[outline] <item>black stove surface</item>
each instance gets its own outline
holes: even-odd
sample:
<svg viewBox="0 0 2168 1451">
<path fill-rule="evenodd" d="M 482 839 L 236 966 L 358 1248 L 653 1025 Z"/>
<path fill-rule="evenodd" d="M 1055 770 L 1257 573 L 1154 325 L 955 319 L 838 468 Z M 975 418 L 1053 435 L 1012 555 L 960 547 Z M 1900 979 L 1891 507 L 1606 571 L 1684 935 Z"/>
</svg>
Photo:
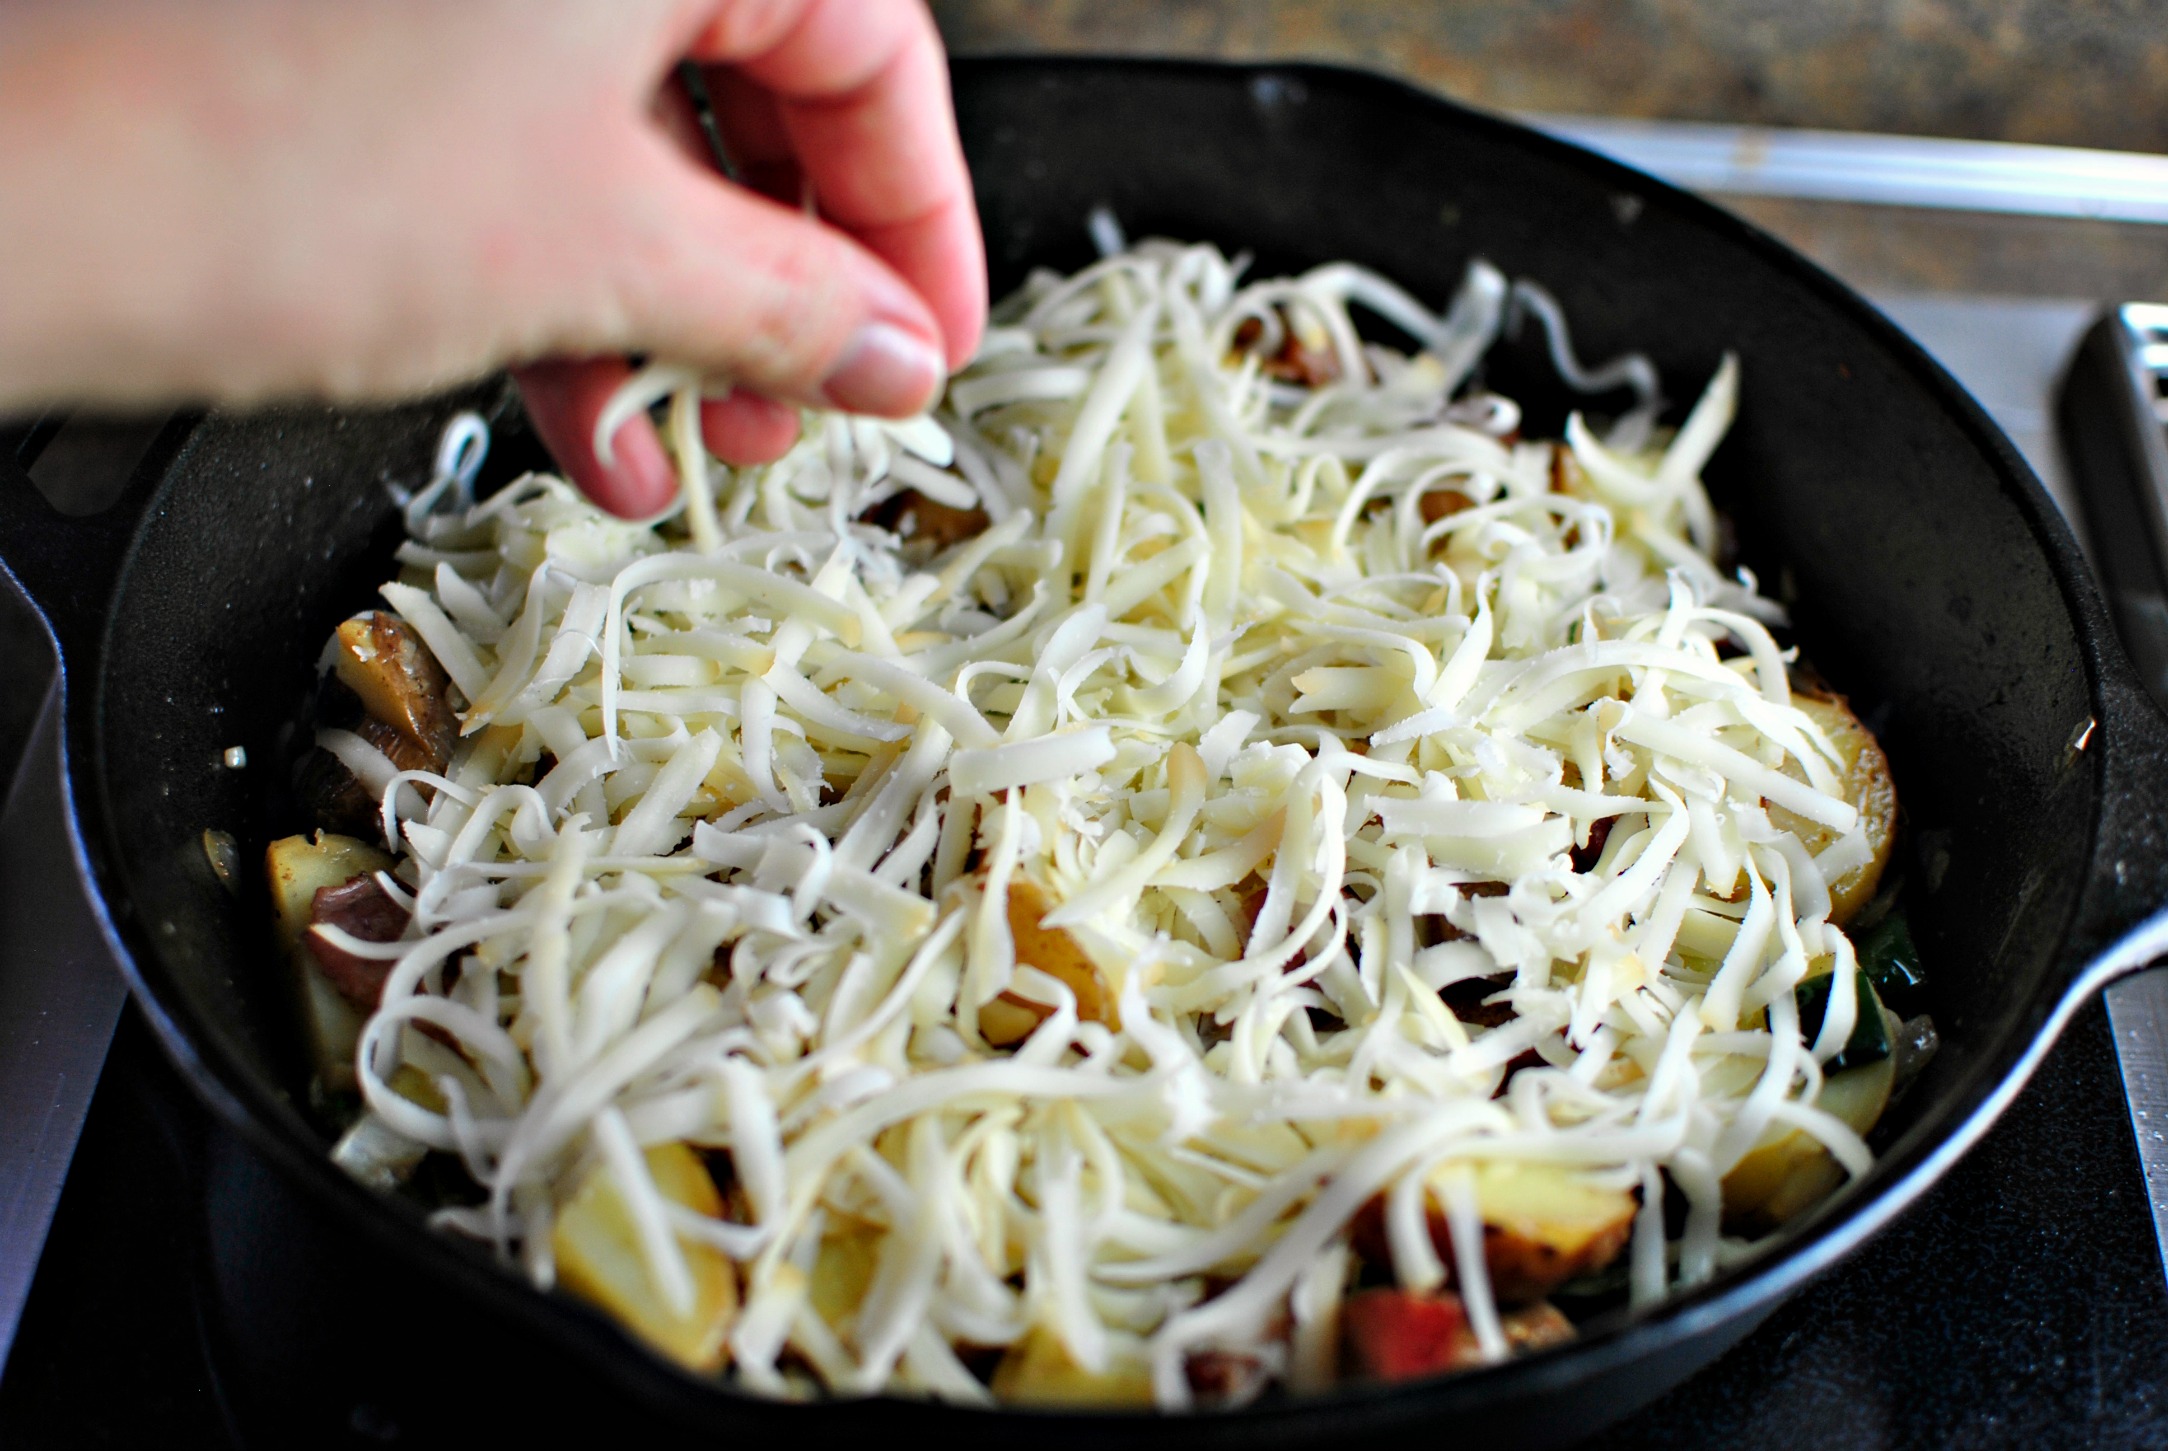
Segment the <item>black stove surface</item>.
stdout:
<svg viewBox="0 0 2168 1451">
<path fill-rule="evenodd" d="M 1764 1326 L 1714 1366 L 1593 1443 L 1603 1448 L 2061 1446 L 2168 1447 L 2168 1285 L 2157 1256 L 2106 1019 L 2097 1004 L 2079 1015 L 2038 1076 L 1991 1134 L 1920 1202 L 1862 1252 L 1778 1310 Z M 391 1386 L 380 1367 L 351 1361 L 264 1369 L 262 1353 L 234 1349 L 223 1329 L 216 1282 L 231 1287 L 234 1258 L 264 1260 L 269 1223 L 244 1205 L 272 1174 L 194 1099 L 130 1009 L 110 1056 L 0 1391 L 0 1445 L 221 1447 L 294 1444 L 415 1445 L 529 1431 L 552 1443 L 580 1424 L 606 1433 L 607 1399 L 581 1394 L 575 1367 L 521 1378 L 552 1386 L 547 1422 L 482 1421 L 466 1387 L 503 1385 L 462 1367 L 405 1364 Z M 277 1306 L 277 1313 L 373 1317 L 395 1334 L 399 1316 L 437 1314 L 440 1306 L 325 1303 Z"/>
</svg>

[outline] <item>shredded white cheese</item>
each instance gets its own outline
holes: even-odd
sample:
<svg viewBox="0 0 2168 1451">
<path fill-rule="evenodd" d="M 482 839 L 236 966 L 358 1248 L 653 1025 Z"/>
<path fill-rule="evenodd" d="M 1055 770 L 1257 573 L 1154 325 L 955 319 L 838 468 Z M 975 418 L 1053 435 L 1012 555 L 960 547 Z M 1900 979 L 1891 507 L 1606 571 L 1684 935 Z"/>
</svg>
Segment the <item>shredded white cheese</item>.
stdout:
<svg viewBox="0 0 2168 1451">
<path fill-rule="evenodd" d="M 951 1349 L 1050 1334 L 1087 1370 L 1143 1356 L 1162 1405 L 1186 1404 L 1185 1356 L 1216 1348 L 1321 1384 L 1349 1265 L 1348 1218 L 1380 1194 L 1402 1283 L 1422 1290 L 1456 1271 L 1485 1357 L 1503 1355 L 1468 1171 L 1505 1159 L 1580 1165 L 1645 1195 L 1629 1259 L 1638 1303 L 1715 1270 L 1714 1184 L 1775 1123 L 1799 1126 L 1860 1169 L 1857 1137 L 1810 1103 L 1852 1011 L 1849 974 L 1821 1044 L 1802 1043 L 1787 989 L 1841 943 L 1824 883 L 1861 849 L 1840 841 L 1819 863 L 1769 821 L 1765 801 L 1848 832 L 1829 742 L 1790 701 L 1771 601 L 1716 570 L 1701 471 L 1736 407 L 1737 365 L 1727 357 L 1677 435 L 1655 433 L 1656 379 L 1644 358 L 1584 371 L 1547 296 L 1478 264 L 1444 316 L 1357 266 L 1251 283 L 1214 248 L 1121 240 L 1107 222 L 1108 257 L 1073 277 L 1037 276 L 1008 303 L 938 413 L 905 426 L 820 414 L 779 463 L 733 470 L 706 458 L 691 422 L 698 378 L 659 366 L 628 383 L 604 429 L 670 397 L 688 503 L 655 524 L 612 520 L 555 477 L 530 476 L 475 504 L 475 426 L 458 423 L 384 597 L 423 637 L 470 704 L 448 779 L 402 773 L 354 736 L 328 744 L 383 801 L 414 923 L 399 954 L 357 1063 L 377 1138 L 459 1155 L 488 1202 L 447 1216 L 549 1280 L 551 1209 L 599 1162 L 624 1179 L 651 1281 L 672 1307 L 691 1294 L 678 1232 L 738 1260 L 745 1290 L 732 1355 L 746 1385 L 789 1394 L 807 1366 L 834 1391 L 985 1397 Z M 1510 307 L 1549 327 L 1561 369 L 1589 387 L 1630 386 L 1640 403 L 1601 433 L 1576 416 L 1560 444 L 1521 438 L 1516 404 L 1467 384 Z M 729 1150 L 740 1223 L 705 1221 L 661 1200 L 634 1150 L 668 1140 Z M 980 533 L 929 559 L 864 516 L 904 488 L 944 508 L 983 510 Z M 826 1236 L 866 1235 L 877 1269 L 850 1323 L 831 1327 L 805 1298 Z M 1089 972 L 1021 959 L 1008 898 L 1028 888 Z M 1279 380 L 1260 365 L 1291 331 L 1338 375 L 1317 387 Z M 1504 1025 L 1463 1024 L 1437 990 L 1495 976 Z M 1664 1244 L 1662 1171 L 1693 1201 L 1684 1242 Z M 449 1107 L 430 1110 L 388 1086 L 402 1063 L 422 1067 Z M 1413 354 L 1363 341 L 1351 303 L 1416 339 Z M 1020 1041 L 990 1044 L 986 1006 L 1027 1015 Z M 1459 1265 L 1431 1246 L 1426 1212 L 1451 1222 Z"/>
</svg>

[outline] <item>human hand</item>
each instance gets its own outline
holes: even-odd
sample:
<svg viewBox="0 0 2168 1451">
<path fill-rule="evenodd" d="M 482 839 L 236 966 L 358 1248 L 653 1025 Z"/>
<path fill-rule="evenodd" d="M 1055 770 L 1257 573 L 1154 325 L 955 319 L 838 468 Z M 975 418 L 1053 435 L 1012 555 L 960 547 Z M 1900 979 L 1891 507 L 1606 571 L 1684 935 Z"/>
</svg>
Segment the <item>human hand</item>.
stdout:
<svg viewBox="0 0 2168 1451">
<path fill-rule="evenodd" d="M 675 483 L 651 424 L 638 418 L 617 434 L 613 467 L 594 458 L 591 428 L 633 353 L 651 353 L 735 382 L 736 391 L 702 409 L 710 447 L 745 463 L 788 447 L 797 403 L 903 415 L 918 409 L 974 348 L 984 319 L 984 262 L 935 32 L 919 0 L 386 0 L 364 5 L 294 6 L 250 0 L 191 5 L 80 0 L 0 11 L 0 228 L 11 284 L 0 295 L 0 407 L 53 400 L 246 402 L 305 393 L 354 400 L 415 392 L 515 362 L 537 426 L 569 474 L 608 509 L 642 515 L 665 504 Z M 745 187 L 724 181 L 706 162 L 670 76 L 686 57 L 702 65 Z M 819 221 L 794 206 L 802 179 L 819 201 Z"/>
</svg>

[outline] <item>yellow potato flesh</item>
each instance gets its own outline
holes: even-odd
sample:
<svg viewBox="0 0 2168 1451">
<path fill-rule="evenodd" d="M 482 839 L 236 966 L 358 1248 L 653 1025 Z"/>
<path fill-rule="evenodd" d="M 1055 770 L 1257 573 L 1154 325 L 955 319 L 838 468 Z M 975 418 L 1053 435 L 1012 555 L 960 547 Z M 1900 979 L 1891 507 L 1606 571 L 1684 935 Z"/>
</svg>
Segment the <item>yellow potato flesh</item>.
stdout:
<svg viewBox="0 0 2168 1451">
<path fill-rule="evenodd" d="M 1035 1327 L 1008 1351 L 996 1368 L 990 1385 L 997 1399 L 1006 1404 L 1105 1408 L 1148 1407 L 1153 1403 L 1151 1370 L 1141 1357 L 1124 1356 L 1119 1347 L 1111 1347 L 1106 1367 L 1097 1373 L 1083 1368 L 1070 1355 L 1060 1336 L 1043 1327 Z"/>
<path fill-rule="evenodd" d="M 1723 1177 L 1722 1185 L 1726 1223 L 1739 1228 L 1775 1227 L 1821 1201 L 1843 1184 L 1846 1174 L 1818 1139 L 1800 1129 L 1773 1129 Z M 1895 1056 L 1840 1072 L 1826 1080 L 1814 1103 L 1864 1137 L 1879 1120 L 1888 1103 L 1894 1082 Z M 1880 1005 L 1861 1004 L 1878 1012 Z"/>
<path fill-rule="evenodd" d="M 1838 773 L 1843 797 L 1859 811 L 1872 859 L 1829 884 L 1831 903 L 1830 920 L 1842 926 L 1872 900 L 1893 847 L 1897 820 L 1897 801 L 1888 761 L 1879 744 L 1842 698 L 1819 699 L 1796 694 L 1791 702 L 1824 731 L 1843 763 Z M 1819 854 L 1840 835 L 1827 826 L 1773 805 L 1767 811 L 1772 824 L 1799 837 L 1810 854 Z M 1805 779 L 1796 762 L 1786 761 L 1785 774 Z"/>
<path fill-rule="evenodd" d="M 855 1316 L 878 1267 L 879 1242 L 872 1228 L 852 1221 L 845 1228 L 824 1237 L 811 1274 L 808 1298 L 814 1309 L 833 1328 L 842 1332 Z"/>
<path fill-rule="evenodd" d="M 691 1276 L 694 1294 L 691 1312 L 681 1315 L 671 1309 L 651 1277 L 627 1200 L 608 1168 L 597 1166 L 559 1214 L 551 1236 L 559 1280 L 566 1290 L 601 1308 L 661 1354 L 694 1371 L 711 1372 L 723 1366 L 727 1337 L 738 1306 L 736 1269 L 720 1250 L 679 1235 L 676 1240 Z M 722 1199 L 697 1153 L 682 1143 L 651 1146 L 643 1157 L 662 1198 L 711 1218 L 722 1217 Z"/>
<path fill-rule="evenodd" d="M 367 716 L 390 726 L 433 757 L 432 769 L 443 769 L 442 755 L 456 736 L 458 725 L 443 697 L 444 673 L 405 624 L 379 610 L 347 620 L 336 629 L 333 672 L 358 697 Z"/>
<path fill-rule="evenodd" d="M 1487 1271 L 1496 1293 L 1505 1300 L 1522 1300 L 1544 1294 L 1565 1280 L 1600 1269 L 1617 1255 L 1629 1235 L 1637 1204 L 1629 1193 L 1595 1184 L 1583 1175 L 1561 1165 L 1496 1161 L 1480 1164 L 1474 1170 L 1475 1201 L 1486 1230 L 1484 1249 Z"/>
<path fill-rule="evenodd" d="M 350 1090 L 355 1084 L 353 1061 L 363 1017 L 331 986 L 302 940 L 309 927 L 317 890 L 338 887 L 356 877 L 392 867 L 390 855 L 356 839 L 320 831 L 312 839 L 296 835 L 274 841 L 266 851 L 266 868 L 280 939 L 294 968 L 302 999 L 302 1013 L 319 1079 L 332 1090 Z"/>
<path fill-rule="evenodd" d="M 1076 996 L 1079 1019 L 1119 1027 L 1116 1005 L 1103 974 L 1076 938 L 1066 929 L 1044 927 L 1043 918 L 1056 904 L 1044 889 L 1027 880 L 1017 880 L 1008 887 L 1007 914 L 1018 966 L 1030 966 L 1062 982 Z M 1023 1040 L 1053 1009 L 1015 994 L 1004 994 L 980 1010 L 980 1031 L 990 1044 L 1006 1046 Z"/>
<path fill-rule="evenodd" d="M 388 854 L 359 840 L 331 833 L 318 831 L 313 840 L 296 835 L 274 841 L 267 850 L 266 866 L 282 941 L 290 948 L 298 946 L 309 925 L 316 892 L 323 887 L 338 887 L 357 876 L 388 869 L 394 864 Z"/>
</svg>

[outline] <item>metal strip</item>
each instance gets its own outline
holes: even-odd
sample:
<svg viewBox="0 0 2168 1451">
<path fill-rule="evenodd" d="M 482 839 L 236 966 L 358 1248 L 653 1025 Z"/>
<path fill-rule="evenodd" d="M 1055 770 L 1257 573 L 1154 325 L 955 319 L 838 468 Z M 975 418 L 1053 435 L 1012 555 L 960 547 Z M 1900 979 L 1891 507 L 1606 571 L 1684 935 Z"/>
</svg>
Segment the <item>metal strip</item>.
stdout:
<svg viewBox="0 0 2168 1451">
<path fill-rule="evenodd" d="M 1537 113 L 1518 118 L 1536 127 L 1694 191 L 2144 223 L 2168 223 L 2168 157 L 2080 148 L 1686 122 L 1629 120 Z"/>
<path fill-rule="evenodd" d="M 2105 995 L 2162 1260 L 2168 1261 L 2168 968 L 2158 968 L 2111 985 Z"/>
<path fill-rule="evenodd" d="M 0 995 L 0 1363 L 6 1360 L 127 990 L 105 950 L 75 874 L 62 813 L 57 685 L 49 691 L 0 821 Z"/>
</svg>

